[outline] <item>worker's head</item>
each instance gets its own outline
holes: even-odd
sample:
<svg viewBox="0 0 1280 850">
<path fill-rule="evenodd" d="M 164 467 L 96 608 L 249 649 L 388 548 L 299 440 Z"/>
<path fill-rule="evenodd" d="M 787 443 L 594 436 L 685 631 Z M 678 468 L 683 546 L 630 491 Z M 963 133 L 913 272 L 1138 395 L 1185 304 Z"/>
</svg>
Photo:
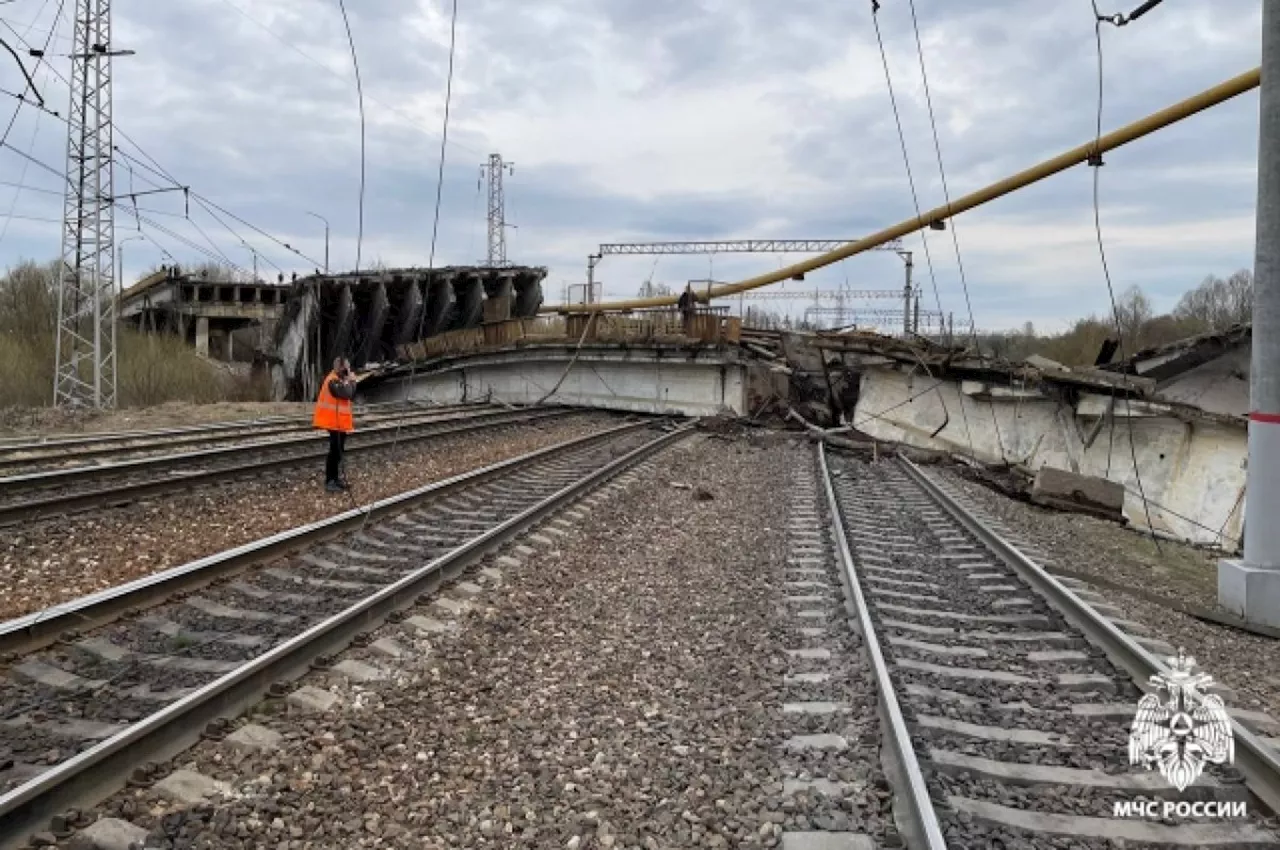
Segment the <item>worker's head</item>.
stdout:
<svg viewBox="0 0 1280 850">
<path fill-rule="evenodd" d="M 344 375 L 348 373 L 350 369 L 350 364 L 346 357 L 335 357 L 333 364 L 333 371 L 340 375 Z"/>
</svg>

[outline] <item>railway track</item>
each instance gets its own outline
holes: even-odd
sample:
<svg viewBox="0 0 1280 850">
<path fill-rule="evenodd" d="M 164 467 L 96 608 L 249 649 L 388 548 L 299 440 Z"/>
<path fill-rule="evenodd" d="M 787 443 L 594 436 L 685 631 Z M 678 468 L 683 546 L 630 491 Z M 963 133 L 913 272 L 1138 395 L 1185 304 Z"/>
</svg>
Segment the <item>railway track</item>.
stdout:
<svg viewBox="0 0 1280 850">
<path fill-rule="evenodd" d="M 212 481 L 221 482 L 322 458 L 327 453 L 327 444 L 309 429 L 305 434 L 256 443 L 144 457 L 109 464 L 0 477 L 0 527 L 48 516 L 119 504 Z M 459 412 L 364 428 L 352 435 L 347 444 L 347 453 L 375 449 L 393 444 L 468 432 L 493 426 L 529 423 L 574 413 L 564 408 L 538 411 L 487 409 L 477 412 Z"/>
<path fill-rule="evenodd" d="M 284 416 L 255 420 L 152 431 L 52 439 L 0 445 L 0 475 L 9 476 L 82 466 L 89 467 L 154 455 L 231 444 L 246 446 L 256 442 L 313 434 L 310 417 Z M 498 409 L 482 402 L 434 407 L 394 405 L 380 405 L 355 411 L 361 429 L 387 423 L 420 421 L 429 418 Z"/>
<path fill-rule="evenodd" d="M 819 478 L 857 624 L 877 679 L 885 747 L 895 784 L 895 806 L 908 846 L 936 850 L 946 847 L 1086 848 L 1127 846 L 1274 847 L 1280 843 L 1274 812 L 1280 807 L 1280 755 L 1233 717 L 1235 765 L 1211 766 L 1180 795 L 1159 772 L 1129 765 L 1128 739 L 1143 691 L 1134 684 L 1168 671 L 1167 656 L 1175 650 L 1155 639 L 1131 637 L 1093 606 L 1103 602 L 1059 581 L 974 516 L 935 478 L 906 461 L 868 462 L 819 450 Z M 1149 804 L 1138 816 L 1116 817 L 1117 805 Z M 1200 809 L 1163 809 L 1165 803 L 1201 804 Z"/>
<path fill-rule="evenodd" d="M 592 490 L 687 433 L 687 427 L 650 420 L 615 427 L 460 476 L 0 626 L 0 653 L 4 653 L 6 678 L 0 682 L 0 749 L 8 758 L 0 777 L 0 848 L 14 847 L 70 808 L 90 805 L 122 786 L 127 778 L 150 781 L 145 763 L 167 759 L 265 696 L 282 697 L 281 684 L 329 662 L 329 656 L 389 619 L 424 634 L 451 629 L 445 614 L 462 610 L 479 586 L 458 581 L 446 599 L 428 594 L 525 531 L 544 522 Z M 347 670 L 352 676 L 375 675 L 367 668 Z M 403 619 L 413 605 L 418 615 Z"/>
</svg>

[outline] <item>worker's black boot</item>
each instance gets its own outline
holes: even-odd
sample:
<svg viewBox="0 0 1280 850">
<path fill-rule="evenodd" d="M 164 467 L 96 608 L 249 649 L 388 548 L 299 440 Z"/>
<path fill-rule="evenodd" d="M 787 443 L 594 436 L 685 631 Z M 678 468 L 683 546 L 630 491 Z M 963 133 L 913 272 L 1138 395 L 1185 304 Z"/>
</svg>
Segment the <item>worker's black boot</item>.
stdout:
<svg viewBox="0 0 1280 850">
<path fill-rule="evenodd" d="M 338 481 L 331 480 L 326 482 L 325 487 L 326 492 L 334 493 L 341 492 L 345 489 Z"/>
</svg>

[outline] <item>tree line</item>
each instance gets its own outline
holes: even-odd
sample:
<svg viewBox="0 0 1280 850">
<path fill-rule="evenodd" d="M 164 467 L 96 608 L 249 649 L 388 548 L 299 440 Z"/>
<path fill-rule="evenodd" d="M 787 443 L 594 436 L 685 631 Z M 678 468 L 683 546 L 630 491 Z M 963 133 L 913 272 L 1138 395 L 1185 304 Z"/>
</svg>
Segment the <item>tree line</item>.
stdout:
<svg viewBox="0 0 1280 850">
<path fill-rule="evenodd" d="M 977 338 L 979 349 L 985 354 L 1017 361 L 1034 353 L 1073 367 L 1093 365 L 1106 340 L 1119 340 L 1122 346 L 1112 359 L 1120 359 L 1139 351 L 1200 334 L 1219 331 L 1251 321 L 1253 298 L 1253 275 L 1248 269 L 1242 269 L 1224 279 L 1210 274 L 1197 286 L 1183 295 L 1172 311 L 1156 315 L 1150 299 L 1140 287 L 1130 287 L 1118 295 L 1114 315 L 1092 315 L 1079 319 L 1065 332 L 1039 335 L 1030 321 L 1021 330 L 981 334 Z"/>
</svg>

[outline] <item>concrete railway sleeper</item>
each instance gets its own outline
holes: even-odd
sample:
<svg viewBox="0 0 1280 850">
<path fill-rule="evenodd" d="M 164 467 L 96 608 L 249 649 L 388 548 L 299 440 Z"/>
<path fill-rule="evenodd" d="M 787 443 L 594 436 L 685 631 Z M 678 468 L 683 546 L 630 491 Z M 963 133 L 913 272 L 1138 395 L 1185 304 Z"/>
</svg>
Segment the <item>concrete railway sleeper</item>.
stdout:
<svg viewBox="0 0 1280 850">
<path fill-rule="evenodd" d="M 1104 848 L 1129 847 L 1275 847 L 1280 841 L 1274 813 L 1280 770 L 1276 755 L 1236 722 L 1236 765 L 1211 765 L 1180 795 L 1160 773 L 1129 765 L 1128 738 L 1142 692 L 1134 683 L 1166 669 L 1141 646 L 973 517 L 925 473 L 904 461 L 873 462 L 827 453 L 819 447 L 819 460 L 837 523 L 838 546 L 848 554 L 867 643 L 881 648 L 884 664 L 877 670 L 882 699 L 900 708 L 886 715 L 886 750 L 899 756 L 890 763 L 909 847 Z M 1117 804 L 1144 806 L 1140 816 L 1117 817 Z M 1164 802 L 1199 804 L 1166 813 Z M 1152 649 L 1168 653 L 1172 648 L 1151 640 Z"/>
<path fill-rule="evenodd" d="M 168 759 L 265 697 L 284 697 L 286 683 L 317 667 L 329 667 L 333 655 L 389 620 L 424 633 L 451 629 L 450 616 L 467 608 L 483 582 L 500 579 L 499 569 L 486 568 L 472 581 L 461 581 L 463 571 L 535 526 L 541 530 L 529 540 L 549 543 L 562 531 L 551 519 L 605 482 L 688 433 L 688 427 L 665 421 L 647 421 L 614 427 L 370 505 L 368 523 L 360 509 L 0 626 L 0 646 L 7 650 L 6 680 L 0 682 L 0 750 L 9 755 L 0 777 L 0 848 L 19 847 L 35 831 L 66 828 L 65 811 L 94 804 L 131 780 L 149 781 L 148 763 Z M 355 680 L 383 675 L 376 666 L 348 659 L 335 666 Z M 431 595 L 444 582 L 453 582 L 447 597 Z M 289 700 L 308 699 L 305 687 Z M 372 647 L 393 655 L 395 646 Z"/>
<path fill-rule="evenodd" d="M 101 464 L 159 454 L 171 454 L 179 447 L 189 449 L 199 446 L 210 448 L 220 445 L 238 444 L 242 447 L 257 441 L 313 433 L 309 417 L 292 417 L 279 421 L 268 420 L 161 432 L 126 435 L 75 445 L 35 443 L 17 447 L 0 445 L 0 468 L 7 476 L 82 466 L 97 469 Z M 393 408 L 381 405 L 372 409 L 356 409 L 357 420 L 362 428 L 389 423 L 407 423 L 470 412 L 477 413 L 496 409 L 484 403 L 463 404 L 432 407 L 398 405 Z"/>
<path fill-rule="evenodd" d="M 327 453 L 327 444 L 314 431 L 304 436 L 274 440 L 270 443 L 220 448 L 132 460 L 104 466 L 0 478 L 0 527 L 46 516 L 128 502 L 146 495 L 182 490 L 194 484 L 229 481 L 237 476 L 258 474 L 266 470 L 316 461 Z M 535 411 L 486 410 L 478 413 L 461 413 L 411 422 L 402 426 L 391 424 L 359 430 L 349 439 L 346 451 L 351 453 L 424 439 L 469 432 L 491 427 L 522 424 L 580 413 L 569 409 Z"/>
</svg>

